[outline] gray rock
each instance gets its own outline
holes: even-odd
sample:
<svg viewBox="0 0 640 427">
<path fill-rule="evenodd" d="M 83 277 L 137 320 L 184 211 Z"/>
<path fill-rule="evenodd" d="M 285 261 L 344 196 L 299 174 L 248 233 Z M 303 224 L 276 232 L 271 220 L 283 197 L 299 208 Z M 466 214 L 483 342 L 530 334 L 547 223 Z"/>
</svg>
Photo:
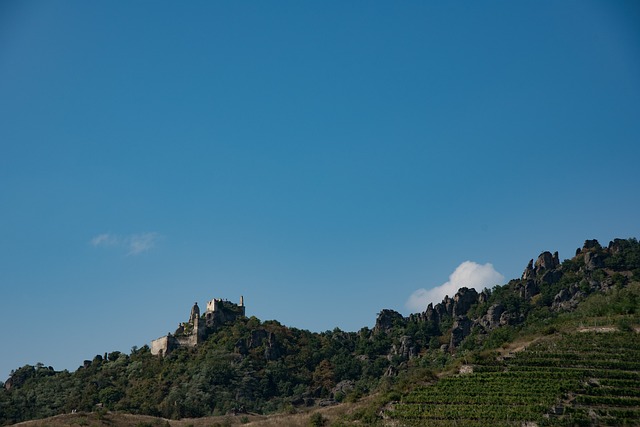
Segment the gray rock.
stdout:
<svg viewBox="0 0 640 427">
<path fill-rule="evenodd" d="M 486 329 L 493 329 L 499 326 L 501 317 L 505 309 L 501 304 L 495 304 L 490 306 L 486 314 L 480 319 L 479 319 L 478 323 Z"/>
<path fill-rule="evenodd" d="M 350 380 L 343 380 L 338 383 L 331 391 L 331 396 L 335 397 L 336 395 L 341 394 L 346 395 L 355 389 L 355 382 Z"/>
<path fill-rule="evenodd" d="M 407 322 L 401 314 L 394 310 L 387 309 L 383 309 L 378 315 L 373 331 L 374 333 L 385 332 L 391 329 L 395 324 L 399 324 L 403 325 Z"/>
<path fill-rule="evenodd" d="M 278 359 L 282 354 L 280 346 L 276 341 L 275 334 L 269 332 L 267 341 L 265 347 L 264 356 L 267 361 L 272 361 Z"/>
<path fill-rule="evenodd" d="M 390 364 L 383 375 L 386 377 L 392 377 L 397 375 L 397 370 L 391 365 Z"/>
<path fill-rule="evenodd" d="M 318 405 L 322 407 L 333 406 L 338 404 L 338 402 L 334 399 L 323 399 L 318 402 Z"/>
<path fill-rule="evenodd" d="M 521 298 L 529 300 L 540 292 L 540 289 L 537 281 L 529 279 L 516 285 L 519 292 Z M 553 273 L 553 272 L 548 272 L 544 274 Z"/>
<path fill-rule="evenodd" d="M 604 259 L 602 255 L 598 253 L 594 252 L 586 252 L 584 255 L 585 267 L 587 271 L 592 271 L 598 268 L 604 267 Z"/>
<path fill-rule="evenodd" d="M 440 303 L 439 303 L 434 306 L 434 310 L 436 314 L 436 321 L 439 322 L 444 318 L 449 315 L 451 315 L 451 311 L 452 307 L 451 301 L 448 296 L 442 301 L 444 302 Z"/>
<path fill-rule="evenodd" d="M 424 314 L 425 321 L 435 322 L 439 319 L 437 319 L 437 314 L 434 308 L 432 303 L 429 303 L 429 304 Z"/>
<path fill-rule="evenodd" d="M 452 315 L 455 317 L 460 316 L 466 315 L 473 304 L 477 302 L 478 298 L 478 294 L 476 290 L 472 288 L 470 289 L 465 287 L 461 287 L 455 295 L 453 299 Z"/>
<path fill-rule="evenodd" d="M 485 288 L 478 296 L 478 303 L 482 304 L 488 301 L 489 297 L 490 296 L 488 291 Z"/>
<path fill-rule="evenodd" d="M 553 284 L 558 282 L 562 277 L 562 271 L 558 270 L 552 270 L 550 271 L 546 271 L 542 276 L 540 279 L 543 282 L 549 284 Z"/>
<path fill-rule="evenodd" d="M 410 359 L 417 357 L 418 353 L 418 349 L 416 345 L 415 345 L 411 336 L 401 336 L 399 346 L 393 345 L 391 350 L 392 354 L 400 357 L 405 360 Z"/>
<path fill-rule="evenodd" d="M 571 285 L 568 289 L 563 289 L 555 296 L 552 304 L 551 309 L 555 311 L 569 311 L 575 309 L 579 303 L 586 295 L 580 289 L 578 283 Z"/>
<path fill-rule="evenodd" d="M 535 263 L 535 271 L 536 275 L 538 275 L 545 270 L 550 270 L 554 269 L 560 265 L 557 251 L 552 255 L 550 252 L 546 251 L 541 253 Z"/>
<path fill-rule="evenodd" d="M 597 250 L 601 249 L 601 245 L 599 243 L 596 239 L 591 239 L 593 240 L 586 240 L 583 246 L 583 251 Z"/>
<path fill-rule="evenodd" d="M 509 313 L 507 312 L 503 312 L 500 317 L 499 324 L 499 326 L 503 326 L 512 324 L 514 319 L 513 320 L 513 316 Z"/>
<path fill-rule="evenodd" d="M 625 247 L 627 243 L 626 241 L 622 239 L 617 238 L 615 239 L 609 243 L 608 248 L 610 253 L 612 254 L 616 254 L 622 251 L 624 247 Z"/>
<path fill-rule="evenodd" d="M 465 338 L 470 334 L 471 331 L 472 321 L 465 316 L 457 317 L 452 326 L 450 345 L 450 348 L 453 349 L 457 347 L 462 341 Z"/>
<path fill-rule="evenodd" d="M 522 275 L 522 280 L 527 280 L 533 278 L 535 275 L 534 267 L 533 266 L 533 260 L 532 258 L 529 262 Z"/>
</svg>

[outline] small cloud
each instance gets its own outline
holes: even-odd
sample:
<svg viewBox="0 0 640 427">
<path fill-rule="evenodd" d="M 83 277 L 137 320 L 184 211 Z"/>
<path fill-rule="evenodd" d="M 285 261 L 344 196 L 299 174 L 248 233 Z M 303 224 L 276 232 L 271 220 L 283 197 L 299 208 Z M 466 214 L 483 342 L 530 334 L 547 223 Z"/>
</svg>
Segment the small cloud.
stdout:
<svg viewBox="0 0 640 427">
<path fill-rule="evenodd" d="M 465 261 L 459 265 L 449 277 L 448 281 L 441 285 L 431 289 L 426 289 L 422 288 L 415 291 L 406 302 L 405 306 L 413 312 L 421 312 L 425 310 L 429 303 L 440 303 L 447 295 L 453 297 L 460 287 L 474 288 L 479 291 L 486 287 L 498 284 L 504 282 L 504 276 L 495 270 L 492 264 L 488 263 L 483 265 L 470 261 Z"/>
<path fill-rule="evenodd" d="M 112 246 L 117 244 L 118 240 L 117 236 L 114 236 L 108 233 L 106 233 L 98 235 L 91 239 L 91 244 L 96 247 L 101 246 Z"/>
<path fill-rule="evenodd" d="M 159 233 L 151 232 L 147 233 L 133 235 L 129 236 L 126 240 L 127 244 L 129 250 L 128 255 L 136 255 L 149 250 L 156 246 L 157 243 L 161 237 Z"/>
<path fill-rule="evenodd" d="M 127 255 L 136 255 L 150 250 L 156 246 L 158 242 L 162 237 L 159 233 L 155 232 L 127 235 L 124 236 L 107 233 L 100 234 L 94 237 L 90 241 L 91 245 L 95 247 L 115 247 L 122 248 L 127 250 Z"/>
</svg>

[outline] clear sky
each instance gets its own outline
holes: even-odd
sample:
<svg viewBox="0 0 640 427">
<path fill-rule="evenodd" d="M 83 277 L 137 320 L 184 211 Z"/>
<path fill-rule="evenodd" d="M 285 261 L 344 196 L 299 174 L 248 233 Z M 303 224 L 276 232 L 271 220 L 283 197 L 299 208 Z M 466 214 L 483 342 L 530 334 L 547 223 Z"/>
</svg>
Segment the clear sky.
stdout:
<svg viewBox="0 0 640 427">
<path fill-rule="evenodd" d="M 0 6 L 0 381 L 14 368 L 39 362 L 70 371 L 97 354 L 144 345 L 186 321 L 194 301 L 244 296 L 248 315 L 314 331 L 371 327 L 380 309 L 391 308 L 408 315 L 440 286 L 467 282 L 488 287 L 520 276 L 529 259 L 546 250 L 559 251 L 561 259 L 571 257 L 584 240 L 640 237 L 640 4 L 635 1 L 489 1 L 485 2 L 367 1 L 4 1 Z"/>
</svg>

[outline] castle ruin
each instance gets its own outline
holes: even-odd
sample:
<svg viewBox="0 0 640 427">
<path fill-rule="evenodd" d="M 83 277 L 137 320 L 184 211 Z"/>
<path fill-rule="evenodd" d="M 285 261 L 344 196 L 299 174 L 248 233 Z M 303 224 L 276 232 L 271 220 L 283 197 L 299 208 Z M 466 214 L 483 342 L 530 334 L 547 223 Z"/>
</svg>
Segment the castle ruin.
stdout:
<svg viewBox="0 0 640 427">
<path fill-rule="evenodd" d="M 175 349 L 182 347 L 194 347 L 205 340 L 210 332 L 220 325 L 233 322 L 237 319 L 245 316 L 245 309 L 243 296 L 241 295 L 239 305 L 226 300 L 215 298 L 208 302 L 206 310 L 202 316 L 200 313 L 200 309 L 196 301 L 191 310 L 188 322 L 181 322 L 173 334 L 170 333 L 151 342 L 151 353 L 154 355 L 165 356 Z"/>
</svg>

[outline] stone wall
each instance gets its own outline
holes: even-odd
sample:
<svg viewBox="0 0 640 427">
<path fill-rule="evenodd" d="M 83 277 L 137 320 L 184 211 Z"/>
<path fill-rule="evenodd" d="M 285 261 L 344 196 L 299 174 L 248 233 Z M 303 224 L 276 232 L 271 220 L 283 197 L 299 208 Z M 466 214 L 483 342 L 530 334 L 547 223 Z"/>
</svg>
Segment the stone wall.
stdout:
<svg viewBox="0 0 640 427">
<path fill-rule="evenodd" d="M 159 355 L 163 356 L 166 355 L 169 349 L 169 336 L 163 336 L 151 342 L 151 353 L 154 355 Z"/>
</svg>

